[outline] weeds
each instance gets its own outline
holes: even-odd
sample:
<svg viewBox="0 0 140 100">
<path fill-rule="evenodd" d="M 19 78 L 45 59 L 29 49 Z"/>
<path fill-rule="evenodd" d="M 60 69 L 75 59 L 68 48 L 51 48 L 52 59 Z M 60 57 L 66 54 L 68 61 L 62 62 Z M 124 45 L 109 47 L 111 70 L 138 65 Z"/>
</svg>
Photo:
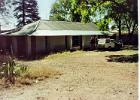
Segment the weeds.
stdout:
<svg viewBox="0 0 140 100">
<path fill-rule="evenodd" d="M 12 57 L 12 55 L 7 51 L 5 51 L 1 50 L 0 53 L 0 78 L 3 79 L 4 79 L 5 84 L 15 84 L 16 77 L 20 76 L 22 73 L 26 72 L 27 68 L 27 66 L 20 65 L 16 64 L 14 57 Z"/>
</svg>

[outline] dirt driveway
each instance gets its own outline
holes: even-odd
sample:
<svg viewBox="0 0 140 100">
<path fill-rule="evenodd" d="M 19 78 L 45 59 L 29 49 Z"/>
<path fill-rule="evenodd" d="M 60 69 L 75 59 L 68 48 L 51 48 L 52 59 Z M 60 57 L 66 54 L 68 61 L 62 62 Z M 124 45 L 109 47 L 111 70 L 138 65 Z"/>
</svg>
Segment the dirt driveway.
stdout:
<svg viewBox="0 0 140 100">
<path fill-rule="evenodd" d="M 110 55 L 116 57 L 119 55 L 123 56 L 132 55 L 137 53 L 137 51 L 132 50 L 126 51 L 128 50 L 122 50 L 124 51 L 108 52 L 109 51 L 102 52 L 90 51 L 86 52 L 82 51 L 73 52 L 73 53 L 68 52 L 60 54 L 55 54 L 38 61 L 25 62 L 23 62 L 29 64 L 27 65 L 37 64 L 41 66 L 41 64 L 52 67 L 57 68 L 61 70 L 63 74 L 60 76 L 54 76 L 56 77 L 46 79 L 30 86 L 26 86 L 18 88 L 17 87 L 9 89 L 1 89 L 0 92 L 0 100 L 137 100 L 138 96 L 137 92 L 138 86 L 137 82 L 138 80 L 138 66 L 137 62 L 130 62 L 128 61 L 124 62 L 108 61 Z M 125 58 L 121 59 L 122 60 Z"/>
</svg>

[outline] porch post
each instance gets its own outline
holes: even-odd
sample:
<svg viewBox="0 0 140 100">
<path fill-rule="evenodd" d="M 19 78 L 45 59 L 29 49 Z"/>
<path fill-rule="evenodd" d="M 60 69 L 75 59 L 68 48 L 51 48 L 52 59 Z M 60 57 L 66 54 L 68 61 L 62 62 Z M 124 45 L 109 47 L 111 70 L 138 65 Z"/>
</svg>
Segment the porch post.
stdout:
<svg viewBox="0 0 140 100">
<path fill-rule="evenodd" d="M 13 54 L 16 56 L 18 56 L 17 45 L 17 39 L 14 35 L 14 37 L 12 37 L 12 44 Z"/>
<path fill-rule="evenodd" d="M 82 49 L 84 49 L 85 45 L 85 36 L 82 36 Z"/>
<path fill-rule="evenodd" d="M 70 49 L 72 49 L 72 36 L 70 36 Z"/>
<path fill-rule="evenodd" d="M 26 40 L 27 44 L 26 42 L 27 46 L 27 56 L 28 58 L 31 54 L 31 37 L 29 36 L 27 36 L 27 42 Z"/>
</svg>

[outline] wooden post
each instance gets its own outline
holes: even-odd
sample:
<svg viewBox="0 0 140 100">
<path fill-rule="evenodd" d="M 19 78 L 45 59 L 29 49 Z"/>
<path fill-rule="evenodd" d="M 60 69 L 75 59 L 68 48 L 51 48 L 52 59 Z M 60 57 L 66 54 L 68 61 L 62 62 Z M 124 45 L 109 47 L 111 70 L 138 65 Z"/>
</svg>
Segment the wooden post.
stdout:
<svg viewBox="0 0 140 100">
<path fill-rule="evenodd" d="M 82 36 L 82 49 L 86 48 L 85 47 L 85 36 Z"/>
<path fill-rule="evenodd" d="M 68 48 L 68 44 L 67 39 L 69 37 L 65 36 L 65 50 L 69 49 Z"/>
<path fill-rule="evenodd" d="M 71 45 L 73 45 L 72 41 L 73 43 L 72 36 L 70 36 L 70 48 L 71 50 L 73 46 Z"/>
</svg>

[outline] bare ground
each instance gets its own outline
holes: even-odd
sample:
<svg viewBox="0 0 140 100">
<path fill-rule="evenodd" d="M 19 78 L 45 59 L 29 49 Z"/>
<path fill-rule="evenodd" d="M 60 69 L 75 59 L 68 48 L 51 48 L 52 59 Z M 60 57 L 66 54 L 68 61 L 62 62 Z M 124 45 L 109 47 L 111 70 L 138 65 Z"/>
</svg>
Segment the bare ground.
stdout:
<svg viewBox="0 0 140 100">
<path fill-rule="evenodd" d="M 0 100 L 137 100 L 138 96 L 137 90 L 138 88 L 138 66 L 137 62 L 122 62 L 124 63 L 116 62 L 108 62 L 108 57 L 106 56 L 115 55 L 132 55 L 137 53 L 137 51 L 132 50 L 126 51 L 128 50 L 122 50 L 124 51 L 108 52 L 109 51 L 104 52 L 100 52 L 90 51 L 86 52 L 82 51 L 72 52 L 74 53 L 67 52 L 60 54 L 56 54 L 48 56 L 41 60 L 24 62 L 30 66 L 35 65 L 39 67 L 40 66 L 46 66 L 53 67 L 62 71 L 63 74 L 60 76 L 55 76 L 51 78 L 46 79 L 30 86 L 15 87 L 6 89 L 1 88 L 0 93 Z"/>
</svg>

